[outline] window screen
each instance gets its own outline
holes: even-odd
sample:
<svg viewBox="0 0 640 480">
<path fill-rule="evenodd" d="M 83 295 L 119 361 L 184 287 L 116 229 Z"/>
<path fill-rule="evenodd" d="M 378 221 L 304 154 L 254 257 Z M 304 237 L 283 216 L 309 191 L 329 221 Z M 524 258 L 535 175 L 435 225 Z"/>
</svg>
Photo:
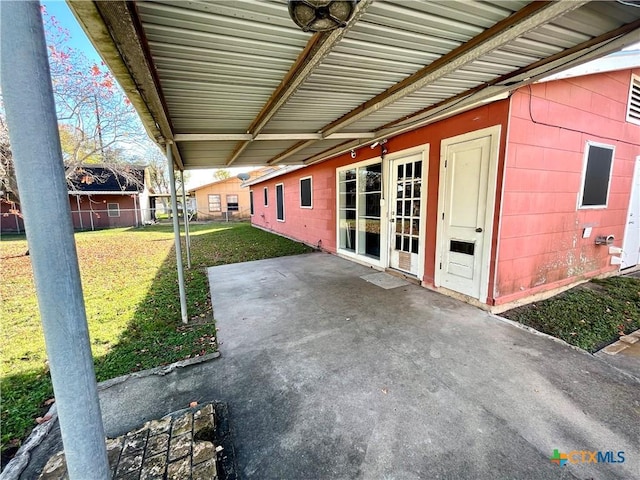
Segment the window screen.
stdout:
<svg viewBox="0 0 640 480">
<path fill-rule="evenodd" d="M 119 205 L 118 203 L 108 203 L 107 205 L 108 213 L 108 217 L 118 217 L 120 216 L 120 212 Z"/>
<path fill-rule="evenodd" d="M 250 215 L 254 215 L 254 200 L 253 191 L 251 191 L 249 192 L 250 206 Z"/>
<path fill-rule="evenodd" d="M 277 220 L 284 221 L 284 189 L 283 184 L 276 184 L 276 206 Z"/>
<path fill-rule="evenodd" d="M 227 211 L 239 211 L 238 195 L 227 195 L 226 197 L 227 207 Z"/>
<path fill-rule="evenodd" d="M 220 212 L 221 210 L 221 202 L 220 195 L 216 194 L 211 194 L 213 195 L 208 195 L 208 203 L 209 211 L 212 212 Z"/>
<path fill-rule="evenodd" d="M 300 179 L 300 206 L 304 208 L 312 208 L 312 181 L 311 177 Z"/>
<path fill-rule="evenodd" d="M 613 158 L 613 147 L 599 146 L 588 144 L 587 163 L 584 178 L 583 190 L 581 202 L 582 207 L 606 206 L 607 202 L 609 183 Z"/>
</svg>

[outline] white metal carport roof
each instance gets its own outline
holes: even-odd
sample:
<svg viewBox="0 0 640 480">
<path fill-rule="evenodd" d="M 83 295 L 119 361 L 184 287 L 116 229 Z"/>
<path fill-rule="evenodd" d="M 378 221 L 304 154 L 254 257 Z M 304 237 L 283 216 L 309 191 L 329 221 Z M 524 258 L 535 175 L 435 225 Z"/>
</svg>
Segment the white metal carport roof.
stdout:
<svg viewBox="0 0 640 480">
<path fill-rule="evenodd" d="M 73 11 L 137 109 L 149 134 L 160 142 L 173 141 L 173 158 L 179 169 L 313 163 L 358 146 L 384 138 L 452 114 L 544 76 L 606 54 L 640 40 L 640 10 L 626 2 L 592 2 L 565 0 L 556 2 L 492 1 L 361 0 L 347 28 L 316 34 L 302 32 L 289 17 L 286 1 L 235 0 L 231 1 L 93 2 L 68 0 Z"/>
</svg>

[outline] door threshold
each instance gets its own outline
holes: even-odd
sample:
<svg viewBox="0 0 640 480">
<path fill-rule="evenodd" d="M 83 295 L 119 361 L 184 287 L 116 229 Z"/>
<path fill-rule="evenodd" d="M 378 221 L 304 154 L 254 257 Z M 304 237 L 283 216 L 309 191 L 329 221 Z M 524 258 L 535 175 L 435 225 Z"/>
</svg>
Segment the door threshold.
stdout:
<svg viewBox="0 0 640 480">
<path fill-rule="evenodd" d="M 417 276 L 389 267 L 385 269 L 385 273 L 401 278 L 409 282 L 419 285 L 422 285 L 420 280 Z"/>
</svg>

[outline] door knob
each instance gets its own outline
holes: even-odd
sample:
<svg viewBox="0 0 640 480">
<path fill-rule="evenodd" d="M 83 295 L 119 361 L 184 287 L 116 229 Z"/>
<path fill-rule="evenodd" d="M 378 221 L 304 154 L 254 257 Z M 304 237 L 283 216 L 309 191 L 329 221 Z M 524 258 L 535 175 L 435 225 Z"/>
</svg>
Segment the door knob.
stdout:
<svg viewBox="0 0 640 480">
<path fill-rule="evenodd" d="M 478 233 L 484 232 L 483 231 L 483 229 L 479 227 L 474 230 Z"/>
</svg>

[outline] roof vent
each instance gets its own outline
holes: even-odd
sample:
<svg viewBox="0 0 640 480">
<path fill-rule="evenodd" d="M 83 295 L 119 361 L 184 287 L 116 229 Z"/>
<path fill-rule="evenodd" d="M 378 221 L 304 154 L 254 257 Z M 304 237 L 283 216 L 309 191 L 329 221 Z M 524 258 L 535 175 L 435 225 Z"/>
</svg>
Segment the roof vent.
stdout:
<svg viewBox="0 0 640 480">
<path fill-rule="evenodd" d="M 290 15 L 293 20 L 303 31 L 320 32 L 333 30 L 337 28 L 344 28 L 352 15 L 359 0 L 288 0 L 288 6 Z"/>
<path fill-rule="evenodd" d="M 627 110 L 627 121 L 635 124 L 640 125 L 640 77 L 632 74 L 630 90 L 628 101 Z"/>
</svg>

